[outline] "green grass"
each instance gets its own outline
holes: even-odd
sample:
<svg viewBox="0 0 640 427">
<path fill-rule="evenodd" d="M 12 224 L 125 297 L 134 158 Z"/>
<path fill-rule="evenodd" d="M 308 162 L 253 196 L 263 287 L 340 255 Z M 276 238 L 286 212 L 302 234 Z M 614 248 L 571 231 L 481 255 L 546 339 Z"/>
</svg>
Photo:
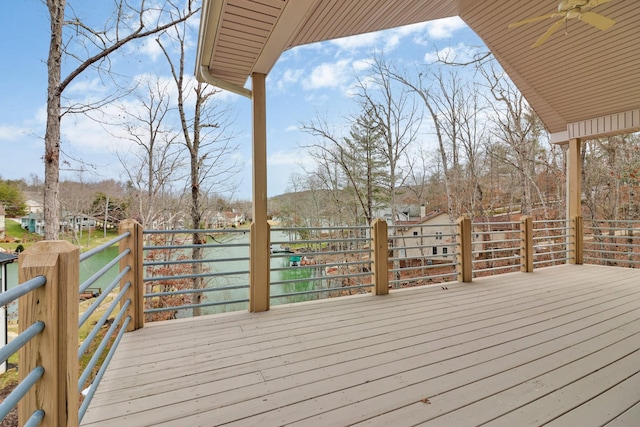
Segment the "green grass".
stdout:
<svg viewBox="0 0 640 427">
<path fill-rule="evenodd" d="M 20 243 L 25 250 L 43 238 L 35 233 L 30 233 L 22 228 L 21 225 L 13 220 L 9 219 L 5 221 L 6 236 L 4 240 L 0 242 L 0 247 L 10 252 L 14 252 Z M 61 239 L 69 241 L 74 244 L 79 246 L 84 250 L 92 249 L 118 236 L 118 230 L 108 230 L 105 237 L 102 229 L 95 229 L 90 232 L 84 229 L 81 238 L 78 232 L 77 236 L 78 240 L 76 241 L 71 233 L 59 235 Z"/>
</svg>

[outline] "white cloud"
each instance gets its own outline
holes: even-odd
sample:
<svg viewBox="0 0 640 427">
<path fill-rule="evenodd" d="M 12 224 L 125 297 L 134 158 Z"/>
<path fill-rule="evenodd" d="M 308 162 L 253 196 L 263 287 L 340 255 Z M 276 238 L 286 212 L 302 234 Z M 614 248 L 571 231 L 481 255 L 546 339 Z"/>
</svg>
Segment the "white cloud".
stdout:
<svg viewBox="0 0 640 427">
<path fill-rule="evenodd" d="M 429 36 L 434 39 L 444 39 L 453 37 L 455 32 L 466 27 L 466 24 L 458 17 L 452 17 L 426 22 L 427 31 Z"/>
<path fill-rule="evenodd" d="M 326 88 L 334 88 L 342 86 L 349 80 L 353 73 L 353 69 L 351 65 L 351 61 L 347 59 L 343 59 L 333 63 L 323 63 L 313 69 L 308 79 L 303 81 L 303 88 L 308 90 Z"/>
<path fill-rule="evenodd" d="M 338 47 L 342 50 L 351 51 L 359 49 L 368 48 L 376 45 L 378 41 L 384 37 L 384 34 L 381 32 L 375 32 L 371 33 L 367 33 L 354 36 L 346 37 L 329 41 L 329 43 Z"/>
<path fill-rule="evenodd" d="M 0 141 L 15 141 L 20 139 L 26 134 L 30 132 L 30 129 L 23 127 L 7 125 L 0 125 Z"/>
<path fill-rule="evenodd" d="M 275 84 L 276 88 L 281 91 L 285 91 L 300 81 L 300 80 L 304 74 L 304 69 L 286 69 L 282 74 L 277 77 L 272 77 L 277 80 Z M 271 80 L 271 74 L 267 79 Z"/>
<path fill-rule="evenodd" d="M 427 52 L 424 57 L 425 62 L 432 63 L 439 61 L 454 62 L 463 63 L 471 61 L 478 53 L 478 47 L 465 45 L 464 43 L 459 43 L 455 46 L 449 46 L 436 51 Z"/>
</svg>

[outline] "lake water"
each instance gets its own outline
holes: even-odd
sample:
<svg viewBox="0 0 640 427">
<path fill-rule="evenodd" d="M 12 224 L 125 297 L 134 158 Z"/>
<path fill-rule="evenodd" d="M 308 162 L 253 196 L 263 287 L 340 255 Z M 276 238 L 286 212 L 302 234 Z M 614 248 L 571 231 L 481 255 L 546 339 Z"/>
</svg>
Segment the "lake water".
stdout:
<svg viewBox="0 0 640 427">
<path fill-rule="evenodd" d="M 308 291 L 324 286 L 323 281 L 309 279 L 320 273 L 318 268 L 297 267 L 288 270 L 271 272 L 270 277 L 272 282 L 291 280 L 296 280 L 290 283 L 271 285 L 271 295 L 277 295 Z M 227 240 L 218 247 L 213 246 L 205 250 L 205 258 L 220 259 L 249 257 L 249 233 L 240 233 Z M 80 282 L 82 283 L 98 271 L 118 254 L 118 247 L 112 247 L 82 262 L 80 266 Z M 209 302 L 228 301 L 248 299 L 249 294 L 248 289 L 235 289 L 205 293 L 205 303 Z M 208 279 L 207 288 L 215 288 L 245 285 L 249 284 L 249 274 L 244 274 L 214 277 Z M 236 271 L 249 271 L 249 261 L 226 261 L 206 264 L 209 272 L 218 273 Z M 235 303 L 202 308 L 203 313 L 209 314 L 247 309 L 248 303 Z M 272 299 L 272 305 L 303 301 L 320 298 L 326 296 L 321 294 L 305 294 Z M 118 267 L 114 266 L 91 287 L 105 289 L 118 274 Z M 7 265 L 7 282 L 9 290 L 18 284 L 18 262 Z M 280 256 L 274 255 L 271 259 L 271 268 L 287 267 L 289 263 L 289 256 Z M 284 241 L 288 240 L 288 235 L 281 232 L 272 232 L 271 241 Z M 16 304 L 12 304 L 9 308 L 9 318 L 15 317 L 17 310 Z M 223 246 L 229 243 L 247 245 L 236 247 L 229 247 Z M 188 313 L 180 313 L 179 316 L 184 316 Z"/>
</svg>

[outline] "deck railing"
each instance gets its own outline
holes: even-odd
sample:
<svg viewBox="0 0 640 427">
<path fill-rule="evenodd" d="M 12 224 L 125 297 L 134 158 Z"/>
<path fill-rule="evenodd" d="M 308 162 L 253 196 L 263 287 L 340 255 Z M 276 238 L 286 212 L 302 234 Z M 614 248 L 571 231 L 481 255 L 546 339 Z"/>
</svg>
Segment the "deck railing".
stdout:
<svg viewBox="0 0 640 427">
<path fill-rule="evenodd" d="M 0 303 L 5 305 L 18 298 L 20 335 L 0 350 L 0 356 L 5 360 L 18 350 L 21 383 L 0 406 L 2 418 L 19 402 L 20 425 L 74 425 L 80 422 L 124 332 L 144 327 L 144 314 L 194 315 L 195 311 L 211 307 L 235 308 L 239 305 L 247 306 L 250 264 L 248 230 L 197 230 L 145 231 L 133 220 L 122 222 L 120 237 L 80 256 L 78 248 L 65 241 L 40 242 L 20 255 L 19 279 L 22 285 L 0 296 Z M 277 300 L 324 295 L 331 296 L 363 292 L 384 295 L 392 288 L 449 281 L 456 277 L 459 282 L 470 282 L 474 276 L 518 269 L 529 273 L 536 266 L 569 262 L 582 263 L 582 220 L 578 218 L 567 221 L 534 221 L 524 216 L 519 222 L 473 224 L 469 218 L 462 218 L 454 224 L 388 226 L 384 220 L 375 220 L 371 227 L 273 228 L 274 236 L 292 235 L 296 238 L 272 239 L 271 298 Z M 586 233 L 585 252 L 589 261 L 594 250 L 606 255 L 613 247 L 626 249 L 624 260 L 606 259 L 609 265 L 636 264 L 632 258 L 640 249 L 628 240 L 638 237 L 636 223 L 614 226 L 608 223 Z M 80 263 L 116 244 L 120 252 L 93 276 L 78 286 Z M 94 287 L 98 277 L 118 265 L 118 273 L 83 314 L 79 314 L 79 295 Z M 104 311 L 85 340 L 79 343 L 79 330 L 101 307 Z M 296 274 L 304 270 L 320 270 L 316 276 Z M 79 357 L 88 359 L 86 367 L 79 373 Z M 195 263 L 192 256 L 198 248 L 217 253 L 200 252 Z M 172 306 L 162 305 L 171 297 L 179 304 Z M 298 282 L 304 282 L 308 288 L 295 289 Z"/>
<path fill-rule="evenodd" d="M 618 266 L 636 268 L 640 265 L 640 220 L 590 220 L 585 222 L 584 227 L 584 241 L 583 243 L 584 261 L 588 263 L 612 266 Z"/>
<path fill-rule="evenodd" d="M 415 225 L 399 225 L 389 226 L 390 256 L 388 262 L 393 266 L 389 270 L 392 277 L 389 281 L 392 288 L 399 288 L 433 283 L 441 281 L 445 282 L 455 280 L 457 275 L 457 263 L 459 234 L 455 224 L 417 224 Z"/>
<path fill-rule="evenodd" d="M 304 229 L 292 227 L 271 228 L 272 235 L 287 235 L 289 240 L 271 240 L 271 291 L 270 298 L 272 303 L 293 302 L 365 292 L 373 286 L 371 231 L 371 227 L 313 227 Z"/>
<path fill-rule="evenodd" d="M 0 405 L 0 419 L 4 419 L 9 412 L 18 406 L 19 425 L 73 426 L 80 423 L 124 332 L 142 326 L 135 309 L 139 305 L 136 288 L 139 282 L 136 255 L 141 252 L 137 243 L 141 235 L 141 228 L 134 220 L 121 223 L 121 236 L 80 256 L 79 248 L 66 241 L 45 241 L 37 243 L 19 256 L 19 285 L 0 296 L 0 304 L 5 305 L 18 299 L 19 336 L 0 349 L 0 356 L 4 362 L 18 351 L 19 384 Z M 120 249 L 118 255 L 83 283 L 79 283 L 80 263 L 117 244 Z M 120 272 L 95 299 L 81 315 L 79 306 L 80 295 L 87 292 L 108 271 L 117 265 Z M 104 312 L 83 341 L 79 341 L 79 330 L 92 316 L 104 310 Z M 121 288 L 114 298 L 115 289 L 119 284 Z"/>
</svg>

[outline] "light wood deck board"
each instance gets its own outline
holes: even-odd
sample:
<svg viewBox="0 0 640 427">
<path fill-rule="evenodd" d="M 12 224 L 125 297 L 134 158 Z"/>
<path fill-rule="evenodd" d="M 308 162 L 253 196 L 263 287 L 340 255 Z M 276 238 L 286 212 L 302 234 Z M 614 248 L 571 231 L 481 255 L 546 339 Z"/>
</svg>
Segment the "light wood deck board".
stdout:
<svg viewBox="0 0 640 427">
<path fill-rule="evenodd" d="M 563 266 L 537 270 L 533 273 L 513 273 L 475 280 L 472 284 L 447 283 L 448 291 L 436 286 L 396 291 L 382 298 L 368 295 L 274 307 L 267 313 L 234 313 L 150 324 L 142 330 L 126 334 L 85 417 L 83 425 L 217 425 L 230 422 L 239 425 L 345 425 L 360 422 L 371 425 L 413 425 L 423 422 L 446 425 L 475 425 L 516 416 L 540 405 L 555 416 L 587 418 L 591 407 L 611 406 L 617 412 L 603 421 L 624 425 L 637 410 L 640 391 L 613 407 L 608 402 L 637 383 L 636 371 L 624 364 L 615 371 L 625 377 L 607 391 L 597 389 L 603 381 L 588 382 L 591 395 L 564 416 L 565 406 L 556 407 L 535 393 L 536 385 L 547 375 L 557 383 L 550 393 L 562 393 L 564 401 L 575 398 L 569 367 L 593 361 L 585 371 L 603 369 L 618 347 L 632 351 L 640 348 L 640 305 L 640 270 L 587 266 Z M 430 404 L 419 401 L 429 397 Z"/>
</svg>

